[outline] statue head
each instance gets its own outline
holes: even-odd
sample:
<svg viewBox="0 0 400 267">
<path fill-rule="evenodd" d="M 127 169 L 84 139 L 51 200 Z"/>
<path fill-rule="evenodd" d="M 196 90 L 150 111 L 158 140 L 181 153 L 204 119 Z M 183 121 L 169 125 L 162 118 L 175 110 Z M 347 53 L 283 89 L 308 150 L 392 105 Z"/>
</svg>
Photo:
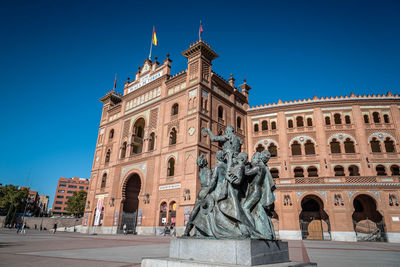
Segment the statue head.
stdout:
<svg viewBox="0 0 400 267">
<path fill-rule="evenodd" d="M 225 134 L 233 134 L 235 132 L 233 127 L 231 126 L 227 126 L 225 130 Z"/>
<path fill-rule="evenodd" d="M 217 161 L 222 162 L 224 161 L 225 157 L 225 152 L 222 150 L 220 150 L 216 152 L 216 157 Z"/>
<path fill-rule="evenodd" d="M 197 159 L 197 165 L 201 168 L 203 168 L 207 166 L 208 164 L 207 159 L 202 155 L 200 155 Z"/>
<path fill-rule="evenodd" d="M 238 154 L 237 159 L 242 162 L 245 163 L 248 161 L 248 155 L 244 152 L 242 152 Z"/>
<path fill-rule="evenodd" d="M 257 164 L 260 159 L 261 153 L 259 152 L 255 152 L 252 157 L 251 162 L 253 164 Z"/>
<path fill-rule="evenodd" d="M 265 165 L 268 162 L 271 156 L 270 152 L 267 150 L 265 150 L 261 152 L 260 155 L 260 159 Z"/>
</svg>

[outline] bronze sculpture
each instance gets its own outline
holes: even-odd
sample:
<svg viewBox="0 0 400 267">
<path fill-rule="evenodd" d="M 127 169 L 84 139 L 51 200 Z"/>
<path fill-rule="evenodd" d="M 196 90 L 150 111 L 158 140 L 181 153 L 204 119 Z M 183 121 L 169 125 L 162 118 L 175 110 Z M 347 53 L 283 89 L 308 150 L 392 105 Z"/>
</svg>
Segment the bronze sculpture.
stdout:
<svg viewBox="0 0 400 267">
<path fill-rule="evenodd" d="M 257 152 L 252 156 L 251 162 L 248 162 L 248 155 L 241 151 L 242 139 L 235 134 L 233 126 L 228 126 L 224 135 L 214 136 L 209 128 L 202 129 L 202 133 L 210 135 L 210 141 L 223 142 L 223 150 L 217 151 L 217 164 L 211 170 L 207 168 L 207 160 L 201 155 L 196 162 L 200 168 L 199 175 L 201 188 L 185 230 L 184 236 L 189 236 L 191 231 L 194 227 L 194 237 L 222 239 L 227 238 L 243 238 L 275 240 L 275 236 L 271 219 L 275 198 L 273 194 L 275 186 L 267 164 L 271 154 L 267 151 Z"/>
</svg>

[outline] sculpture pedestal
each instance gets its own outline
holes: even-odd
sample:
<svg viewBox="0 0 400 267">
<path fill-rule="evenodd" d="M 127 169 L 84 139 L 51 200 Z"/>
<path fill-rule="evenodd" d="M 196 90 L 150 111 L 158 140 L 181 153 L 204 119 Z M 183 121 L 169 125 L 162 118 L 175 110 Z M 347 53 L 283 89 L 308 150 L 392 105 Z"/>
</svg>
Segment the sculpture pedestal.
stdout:
<svg viewBox="0 0 400 267">
<path fill-rule="evenodd" d="M 203 239 L 183 238 L 171 239 L 170 246 L 170 254 L 168 259 L 144 259 L 142 262 L 142 267 L 167 267 L 171 266 L 178 267 L 195 266 L 200 267 L 214 266 L 212 267 L 223 266 L 267 266 L 300 266 L 316 266 L 316 264 L 290 262 L 289 258 L 288 243 L 281 241 L 252 240 L 248 239 L 244 240 L 221 240 Z"/>
</svg>

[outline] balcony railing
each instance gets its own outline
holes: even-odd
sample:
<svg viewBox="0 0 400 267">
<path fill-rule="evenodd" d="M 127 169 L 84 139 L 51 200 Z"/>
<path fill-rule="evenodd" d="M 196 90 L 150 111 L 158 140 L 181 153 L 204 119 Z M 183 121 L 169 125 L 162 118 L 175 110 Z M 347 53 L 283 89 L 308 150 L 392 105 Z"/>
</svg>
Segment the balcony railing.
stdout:
<svg viewBox="0 0 400 267">
<path fill-rule="evenodd" d="M 275 179 L 276 185 L 291 185 L 291 184 L 295 185 L 302 184 L 306 185 L 311 184 L 309 185 L 316 184 L 327 184 L 325 185 L 334 184 L 365 184 L 388 183 L 399 183 L 400 184 L 399 180 L 400 176 L 343 176 L 337 177 L 310 177 L 288 178 L 279 178 Z"/>
</svg>

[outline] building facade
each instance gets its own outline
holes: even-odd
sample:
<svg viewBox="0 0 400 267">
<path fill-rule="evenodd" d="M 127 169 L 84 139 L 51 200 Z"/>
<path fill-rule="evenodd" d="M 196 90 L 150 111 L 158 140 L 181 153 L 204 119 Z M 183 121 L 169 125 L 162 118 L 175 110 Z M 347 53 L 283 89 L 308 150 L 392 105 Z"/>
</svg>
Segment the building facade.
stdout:
<svg viewBox="0 0 400 267">
<path fill-rule="evenodd" d="M 53 214 L 66 214 L 68 213 L 66 209 L 68 199 L 72 197 L 74 192 L 82 190 L 88 193 L 89 179 L 85 178 L 81 178 L 77 177 L 69 178 L 60 177 L 57 184 L 57 187 L 53 203 L 52 210 Z"/>
<path fill-rule="evenodd" d="M 43 215 L 47 214 L 48 213 L 49 197 L 50 196 L 44 195 L 39 195 L 39 202 L 40 214 Z"/>
<path fill-rule="evenodd" d="M 274 219 L 275 229 L 280 238 L 303 239 L 359 240 L 372 238 L 394 242 L 400 241 L 399 176 L 400 158 L 399 154 L 400 100 L 399 95 L 359 96 L 352 95 L 344 97 L 318 98 L 253 107 L 248 106 L 250 86 L 245 83 L 237 86 L 233 77 L 225 80 L 212 71 L 212 62 L 218 55 L 204 41 L 194 43 L 182 53 L 187 60 L 187 69 L 175 75 L 170 75 L 171 61 L 168 56 L 162 64 L 146 59 L 136 74 L 134 80 L 125 82 L 123 95 L 112 91 L 102 97 L 103 107 L 93 165 L 83 225 L 86 232 L 118 233 L 126 223 L 129 230 L 142 234 L 153 234 L 165 224 L 175 224 L 178 231 L 182 231 L 194 204 L 199 187 L 196 159 L 202 153 L 213 166 L 215 162 L 215 153 L 220 147 L 201 134 L 201 128 L 208 127 L 216 134 L 221 134 L 228 125 L 234 126 L 236 133 L 245 140 L 242 149 L 250 155 L 257 151 L 268 149 L 272 155 L 268 165 L 277 185 Z"/>
</svg>

